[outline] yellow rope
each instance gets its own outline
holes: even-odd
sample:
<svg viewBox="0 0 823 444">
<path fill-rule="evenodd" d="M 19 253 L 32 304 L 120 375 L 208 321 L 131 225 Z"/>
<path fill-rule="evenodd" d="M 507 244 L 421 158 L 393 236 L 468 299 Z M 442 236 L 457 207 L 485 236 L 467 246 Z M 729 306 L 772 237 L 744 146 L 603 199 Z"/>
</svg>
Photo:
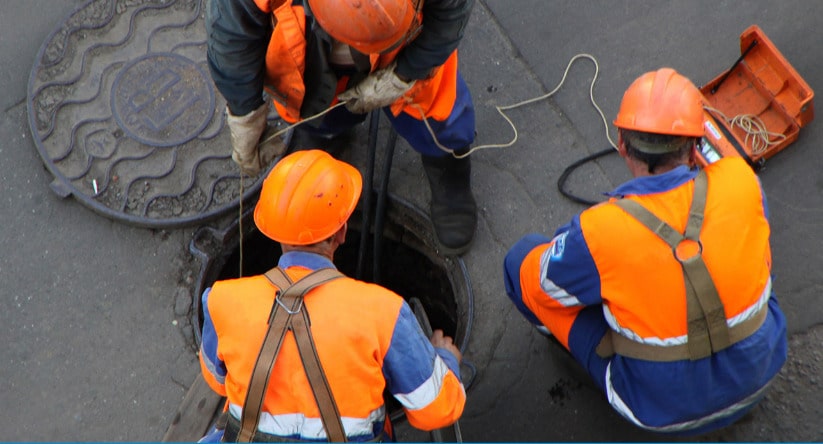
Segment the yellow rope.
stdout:
<svg viewBox="0 0 823 444">
<path fill-rule="evenodd" d="M 430 134 L 435 145 L 441 150 L 457 158 L 464 158 L 481 149 L 498 148 L 508 148 L 517 142 L 519 135 L 516 127 L 505 111 L 513 109 L 547 99 L 557 93 L 565 82 L 572 65 L 579 59 L 588 59 L 593 63 L 595 71 L 589 86 L 589 100 L 600 116 L 603 123 L 607 139 L 613 148 L 617 149 L 616 144 L 611 137 L 607 120 L 602 110 L 595 101 L 593 91 L 599 72 L 599 66 L 597 60 L 590 54 L 582 53 L 576 55 L 570 59 L 562 77 L 556 87 L 546 94 L 509 105 L 494 107 L 497 111 L 509 125 L 513 132 L 513 137 L 508 143 L 479 145 L 473 147 L 464 153 L 458 154 L 452 149 L 440 144 L 420 104 L 412 104 L 420 113 L 421 118 Z M 770 146 L 778 143 L 786 139 L 786 135 L 768 131 L 765 125 L 759 117 L 747 114 L 739 115 L 730 119 L 718 110 L 710 107 L 703 107 L 722 118 L 729 124 L 741 128 L 746 134 L 745 144 L 751 147 L 753 154 L 759 154 L 765 151 Z M 320 117 L 340 106 L 345 105 L 346 101 L 342 101 L 321 112 L 290 125 L 274 133 L 258 144 L 259 147 L 276 137 L 299 125 Z M 243 175 L 241 172 L 240 192 L 240 264 L 242 277 L 243 247 L 242 219 Z"/>
<path fill-rule="evenodd" d="M 738 127 L 746 133 L 744 144 L 750 147 L 753 155 L 762 154 L 771 146 L 775 145 L 783 141 L 788 137 L 784 134 L 778 133 L 768 131 L 765 124 L 758 116 L 750 114 L 740 114 L 730 119 L 723 113 L 719 110 L 708 106 L 704 106 L 705 109 L 721 118 L 729 125 Z"/>
<path fill-rule="evenodd" d="M 240 179 L 240 185 L 239 208 L 239 216 L 238 220 L 239 228 L 239 270 L 238 277 L 243 277 L 243 261 L 244 263 L 243 254 L 243 205 L 244 183 L 244 176 L 241 172 Z"/>
<path fill-rule="evenodd" d="M 588 54 L 577 54 L 569 61 L 562 78 L 555 88 L 546 94 L 516 103 L 511 105 L 501 106 L 494 106 L 497 111 L 511 127 L 514 134 L 512 140 L 507 143 L 501 144 L 492 144 L 480 145 L 473 147 L 465 153 L 460 154 L 456 154 L 453 149 L 443 146 L 438 140 L 426 117 L 424 112 L 419 105 L 414 105 L 420 113 L 422 119 L 431 135 L 436 146 L 443 151 L 448 153 L 457 158 L 463 158 L 468 156 L 474 152 L 482 149 L 495 148 L 505 148 L 514 145 L 518 139 L 518 132 L 516 127 L 504 111 L 512 109 L 543 100 L 553 95 L 560 90 L 566 79 L 569 71 L 574 62 L 580 59 L 588 59 L 594 64 L 595 70 L 589 89 L 589 97 L 592 104 L 599 114 L 604 125 L 606 136 L 612 147 L 616 149 L 616 145 L 610 135 L 607 121 L 603 112 L 594 99 L 593 90 L 599 71 L 599 66 L 595 58 Z"/>
<path fill-rule="evenodd" d="M 347 101 L 340 101 L 340 102 L 312 116 L 305 118 L 278 131 L 261 141 L 258 145 L 258 148 L 262 146 L 266 143 L 274 138 L 283 134 L 289 130 L 309 121 L 313 120 L 322 116 L 328 113 L 334 109 L 347 103 Z"/>
</svg>

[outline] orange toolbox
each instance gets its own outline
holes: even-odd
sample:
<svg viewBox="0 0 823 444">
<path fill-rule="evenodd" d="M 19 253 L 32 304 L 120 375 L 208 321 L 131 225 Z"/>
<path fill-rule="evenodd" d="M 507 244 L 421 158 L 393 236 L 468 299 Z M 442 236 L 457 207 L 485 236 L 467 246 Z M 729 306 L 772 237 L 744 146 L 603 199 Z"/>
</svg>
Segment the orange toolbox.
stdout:
<svg viewBox="0 0 823 444">
<path fill-rule="evenodd" d="M 723 157 L 732 156 L 742 156 L 756 170 L 763 166 L 765 160 L 781 151 L 796 140 L 800 129 L 814 119 L 813 91 L 758 26 L 752 25 L 741 34 L 740 41 L 741 56 L 731 68 L 700 88 L 704 99 L 705 133 L 699 148 L 698 163 L 705 166 Z"/>
</svg>

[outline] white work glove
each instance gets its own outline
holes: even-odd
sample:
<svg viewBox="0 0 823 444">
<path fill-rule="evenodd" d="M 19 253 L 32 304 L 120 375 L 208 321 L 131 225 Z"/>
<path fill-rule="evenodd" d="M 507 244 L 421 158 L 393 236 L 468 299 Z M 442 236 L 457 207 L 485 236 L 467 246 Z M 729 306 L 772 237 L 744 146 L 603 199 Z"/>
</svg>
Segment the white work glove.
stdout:
<svg viewBox="0 0 823 444">
<path fill-rule="evenodd" d="M 414 80 L 407 82 L 400 79 L 394 71 L 397 64 L 393 62 L 390 66 L 372 73 L 357 85 L 345 91 L 338 96 L 339 100 L 347 102 L 346 106 L 352 113 L 364 113 L 390 105 L 407 92 L 415 84 Z"/>
<path fill-rule="evenodd" d="M 240 168 L 243 173 L 254 177 L 277 156 L 285 152 L 286 147 L 282 139 L 275 137 L 260 144 L 262 136 L 267 127 L 267 117 L 269 109 L 268 103 L 264 103 L 257 109 L 243 116 L 235 116 L 227 109 L 227 119 L 231 135 L 232 149 L 232 159 Z"/>
</svg>

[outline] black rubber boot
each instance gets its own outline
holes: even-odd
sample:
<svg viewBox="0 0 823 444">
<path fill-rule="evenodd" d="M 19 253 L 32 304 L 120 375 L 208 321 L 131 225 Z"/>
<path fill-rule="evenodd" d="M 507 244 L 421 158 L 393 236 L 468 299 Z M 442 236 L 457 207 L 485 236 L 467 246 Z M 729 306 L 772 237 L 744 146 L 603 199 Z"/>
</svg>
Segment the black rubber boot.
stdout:
<svg viewBox="0 0 823 444">
<path fill-rule="evenodd" d="M 477 223 L 477 206 L 471 190 L 471 168 L 470 157 L 458 159 L 451 155 L 446 155 L 442 157 L 421 156 L 423 165 L 430 184 L 431 196 L 430 213 L 436 236 L 444 253 L 448 255 L 460 255 L 467 251 L 473 239 Z"/>
</svg>

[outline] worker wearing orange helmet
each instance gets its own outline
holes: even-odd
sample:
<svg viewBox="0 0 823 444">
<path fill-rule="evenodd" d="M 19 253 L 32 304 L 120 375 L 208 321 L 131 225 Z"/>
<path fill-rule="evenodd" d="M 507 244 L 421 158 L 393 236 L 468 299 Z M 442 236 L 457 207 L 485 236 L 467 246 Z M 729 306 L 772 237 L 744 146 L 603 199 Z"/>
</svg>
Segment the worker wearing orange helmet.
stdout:
<svg viewBox="0 0 823 444">
<path fill-rule="evenodd" d="M 675 434 L 699 434 L 731 424 L 755 406 L 787 358 L 786 322 L 772 290 L 768 210 L 758 178 L 741 158 L 726 157 L 701 170 L 694 167 L 695 148 L 703 134 L 703 111 L 700 91 L 686 78 L 668 67 L 641 75 L 625 92 L 615 124 L 618 130 L 618 149 L 633 177 L 610 193 L 608 201 L 587 209 L 557 230 L 553 238 L 538 234 L 525 235 L 509 251 L 503 263 L 506 292 L 520 312 L 580 364 L 606 396 L 612 407 L 633 424 L 651 431 Z"/>
<path fill-rule="evenodd" d="M 257 175 L 274 153 L 287 150 L 282 146 L 257 149 L 265 128 L 269 105 L 262 95 L 266 90 L 280 116 L 288 123 L 304 122 L 295 128 L 291 149 L 314 148 L 335 152 L 355 125 L 364 121 L 367 112 L 382 109 L 399 135 L 420 153 L 431 191 L 430 215 L 442 250 L 447 254 L 461 254 L 469 248 L 477 226 L 477 207 L 471 188 L 470 157 L 463 157 L 475 137 L 474 109 L 468 87 L 458 71 L 457 50 L 475 0 L 210 0 L 206 13 L 209 70 L 218 89 L 226 99 L 235 162 L 248 174 Z M 310 119 L 342 101 L 346 103 L 317 118 Z"/>
<path fill-rule="evenodd" d="M 434 430 L 454 423 L 462 413 L 465 402 L 465 391 L 460 379 L 459 366 L 461 354 L 450 338 L 437 329 L 430 340 L 425 337 L 409 306 L 400 296 L 380 286 L 343 277 L 322 284 L 308 292 L 303 301 L 311 321 L 310 330 L 346 434 L 351 441 L 379 440 L 390 429 L 383 394 L 385 389 L 400 402 L 411 425 L 424 430 Z M 278 162 L 265 180 L 254 213 L 255 224 L 264 235 L 280 243 L 282 250 L 278 265 L 294 282 L 315 270 L 335 267 L 332 261 L 335 250 L 345 241 L 347 221 L 355 207 L 362 188 L 361 176 L 355 168 L 318 149 L 294 152 Z M 204 318 L 200 357 L 204 380 L 219 394 L 227 397 L 229 414 L 224 439 L 232 440 L 236 438 L 252 372 L 268 328 L 267 323 L 278 289 L 264 274 L 217 282 L 202 295 Z M 293 336 L 286 336 L 273 367 L 254 441 L 275 441 L 324 440 L 328 439 Z"/>
</svg>

